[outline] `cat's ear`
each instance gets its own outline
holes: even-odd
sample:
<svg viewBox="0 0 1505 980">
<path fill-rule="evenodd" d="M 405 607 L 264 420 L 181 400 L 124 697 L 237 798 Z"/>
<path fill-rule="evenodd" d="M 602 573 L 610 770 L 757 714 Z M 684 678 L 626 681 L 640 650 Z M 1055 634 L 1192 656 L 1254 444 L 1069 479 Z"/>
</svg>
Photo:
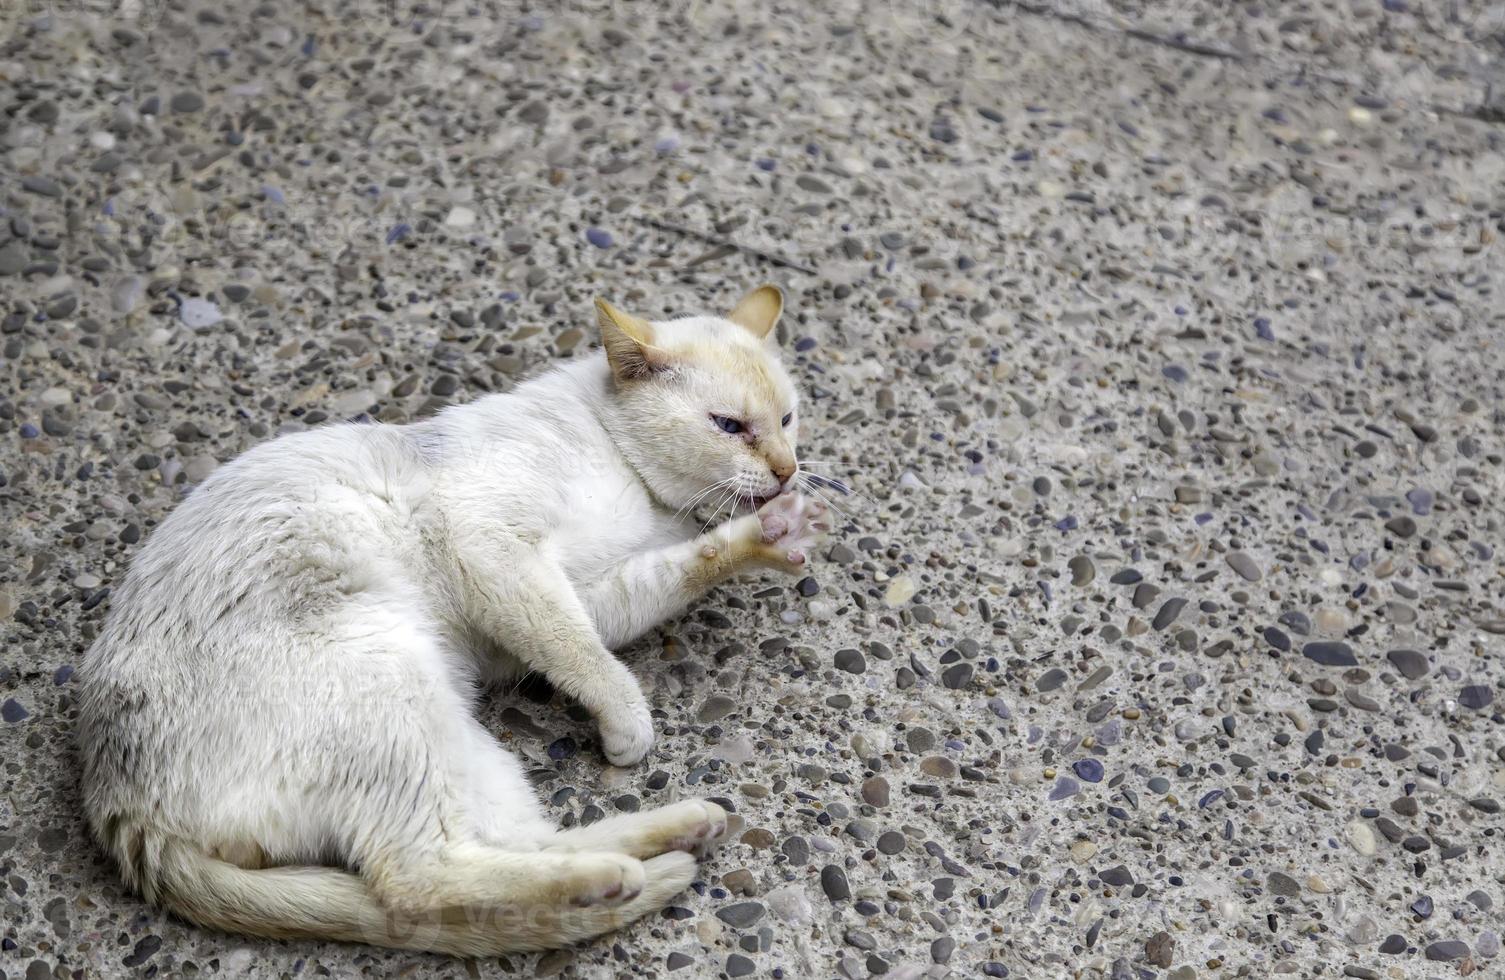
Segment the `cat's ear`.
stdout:
<svg viewBox="0 0 1505 980">
<path fill-rule="evenodd" d="M 784 302 L 782 291 L 774 285 L 763 285 L 746 294 L 729 314 L 728 319 L 738 324 L 760 339 L 770 337 L 782 313 Z"/>
<path fill-rule="evenodd" d="M 608 361 L 616 377 L 624 380 L 645 377 L 662 367 L 662 353 L 653 347 L 654 335 L 652 326 L 649 322 L 620 310 L 604 299 L 596 298 L 595 303 L 602 342 L 607 354 Z"/>
</svg>

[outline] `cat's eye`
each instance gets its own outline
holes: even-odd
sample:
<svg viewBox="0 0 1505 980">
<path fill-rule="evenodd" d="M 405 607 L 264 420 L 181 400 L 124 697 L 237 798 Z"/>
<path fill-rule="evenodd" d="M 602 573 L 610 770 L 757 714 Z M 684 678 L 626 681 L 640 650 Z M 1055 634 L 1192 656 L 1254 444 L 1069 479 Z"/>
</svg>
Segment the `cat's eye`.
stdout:
<svg viewBox="0 0 1505 980">
<path fill-rule="evenodd" d="M 784 415 L 781 421 L 781 426 L 788 427 L 793 419 L 793 414 L 792 412 Z"/>
<path fill-rule="evenodd" d="M 729 434 L 737 434 L 742 432 L 744 428 L 740 421 L 730 417 L 712 414 L 711 418 L 718 428 Z"/>
</svg>

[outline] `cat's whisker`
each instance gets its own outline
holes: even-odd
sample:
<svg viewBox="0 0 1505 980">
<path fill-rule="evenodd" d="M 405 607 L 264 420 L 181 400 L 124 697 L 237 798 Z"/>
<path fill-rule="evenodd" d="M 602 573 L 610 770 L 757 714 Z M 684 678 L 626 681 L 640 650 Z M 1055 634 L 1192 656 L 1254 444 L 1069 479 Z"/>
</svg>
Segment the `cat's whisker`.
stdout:
<svg viewBox="0 0 1505 980">
<path fill-rule="evenodd" d="M 867 505 L 877 508 L 877 501 L 869 495 L 853 486 L 849 483 L 843 483 L 847 491 L 847 495 L 862 501 Z"/>
<path fill-rule="evenodd" d="M 816 497 L 824 503 L 828 509 L 842 521 L 851 524 L 859 530 L 866 530 L 849 512 L 845 511 L 827 497 L 818 491 L 812 491 Z"/>
<path fill-rule="evenodd" d="M 729 477 L 713 484 L 696 495 L 689 508 L 691 510 L 702 503 L 713 494 L 719 494 L 735 484 L 736 477 Z"/>
<path fill-rule="evenodd" d="M 798 464 L 797 475 L 801 477 L 807 486 L 813 484 L 819 486 L 824 486 L 837 491 L 845 497 L 856 497 L 868 505 L 876 507 L 877 503 L 870 496 L 855 488 L 849 483 L 822 474 L 802 472 L 806 462 L 802 459 Z"/>
<path fill-rule="evenodd" d="M 677 522 L 690 512 L 691 512 L 698 501 L 705 495 L 706 491 L 702 490 L 694 495 L 687 503 L 676 510 L 673 516 L 673 520 Z"/>
<path fill-rule="evenodd" d="M 527 670 L 517 677 L 510 689 L 506 690 L 506 695 L 510 697 L 517 694 L 528 679 L 536 675 L 537 672 L 533 670 Z"/>
<path fill-rule="evenodd" d="M 703 532 L 711 526 L 729 518 L 735 510 L 735 502 L 737 498 L 737 491 L 731 491 L 718 505 L 702 531 Z M 727 511 L 724 515 L 723 510 Z"/>
<path fill-rule="evenodd" d="M 735 501 L 739 493 L 738 488 L 734 485 L 721 497 L 719 498 L 718 502 L 711 512 L 711 516 L 707 520 L 700 528 L 700 533 L 704 533 L 717 519 L 722 509 L 726 506 L 729 501 Z"/>
<path fill-rule="evenodd" d="M 802 489 L 817 493 L 828 490 L 847 496 L 851 492 L 846 485 L 834 480 L 814 474 L 799 472 L 796 477 Z"/>
<path fill-rule="evenodd" d="M 833 496 L 838 494 L 843 498 L 855 496 L 868 499 L 845 481 L 828 475 L 806 471 L 801 467 L 796 471 L 796 476 L 803 486 L 810 489 L 829 491 Z"/>
<path fill-rule="evenodd" d="M 720 513 L 720 505 L 718 504 L 709 514 L 698 529 L 697 534 L 704 534 L 712 525 L 716 524 Z"/>
<path fill-rule="evenodd" d="M 726 488 L 726 486 L 733 483 L 736 478 L 726 478 L 713 484 L 699 492 L 685 505 L 675 513 L 674 518 L 677 521 L 692 512 L 696 506 L 712 493 Z"/>
<path fill-rule="evenodd" d="M 847 524 L 859 532 L 866 532 L 867 528 L 849 514 L 841 510 L 827 498 L 817 493 L 815 494 L 842 523 Z"/>
<path fill-rule="evenodd" d="M 844 521 L 851 524 L 860 531 L 866 530 L 847 511 L 838 505 L 819 489 L 818 485 L 811 482 L 808 474 L 800 474 L 803 478 L 801 485 L 804 490 L 813 494 Z"/>
<path fill-rule="evenodd" d="M 728 477 L 712 484 L 706 488 L 697 495 L 697 501 L 702 502 L 714 493 L 718 493 L 727 489 L 735 485 L 736 477 Z"/>
<path fill-rule="evenodd" d="M 843 460 L 814 459 L 801 457 L 796 462 L 796 471 L 804 471 L 808 468 L 821 468 L 852 473 L 862 472 L 862 465 Z M 863 496 L 860 492 L 856 491 L 846 482 L 842 480 L 842 485 L 846 494 L 855 494 Z M 823 479 L 836 479 L 817 473 L 808 474 Z"/>
<path fill-rule="evenodd" d="M 851 495 L 853 491 L 846 483 L 835 478 L 819 474 L 805 473 L 800 474 L 807 484 L 823 487 L 833 490 L 845 496 Z"/>
<path fill-rule="evenodd" d="M 834 469 L 842 469 L 854 472 L 870 471 L 876 468 L 877 464 L 856 462 L 848 460 L 842 460 L 811 458 L 800 457 L 797 465 L 802 468 L 807 466 Z"/>
</svg>

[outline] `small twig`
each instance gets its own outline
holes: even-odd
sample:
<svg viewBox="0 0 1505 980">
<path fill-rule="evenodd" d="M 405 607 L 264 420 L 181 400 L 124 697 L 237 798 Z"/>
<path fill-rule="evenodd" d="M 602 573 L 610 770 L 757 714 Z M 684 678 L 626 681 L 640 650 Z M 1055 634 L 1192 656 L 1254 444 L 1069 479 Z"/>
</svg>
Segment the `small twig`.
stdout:
<svg viewBox="0 0 1505 980">
<path fill-rule="evenodd" d="M 1441 115 L 1448 115 L 1471 119 L 1488 124 L 1505 124 L 1505 110 L 1500 110 L 1485 104 L 1460 108 L 1446 106 L 1436 103 L 1430 103 L 1429 108 Z"/>
<path fill-rule="evenodd" d="M 1100 23 L 1080 14 L 1058 11 L 1045 4 L 1020 0 L 990 0 L 994 7 L 1011 6 L 1032 15 L 1074 24 L 1093 32 L 1114 33 L 1196 55 L 1234 61 L 1244 61 L 1244 56 L 1236 51 L 1182 37 L 1162 35 L 1143 28 L 1129 27 Z"/>
<path fill-rule="evenodd" d="M 1071 24 L 1093 33 L 1116 35 L 1196 55 L 1245 65 L 1263 65 L 1280 71 L 1291 72 L 1316 81 L 1349 89 L 1366 89 L 1366 82 L 1314 71 L 1304 64 L 1293 65 L 1270 56 L 1251 52 L 1243 52 L 1183 37 L 1159 34 L 1147 29 L 1096 21 L 1080 14 L 1058 11 L 1036 0 L 985 0 L 995 8 L 1013 7 L 1027 14 Z M 1505 124 L 1505 108 L 1494 106 L 1487 85 L 1482 103 L 1461 108 L 1428 102 L 1419 106 L 1439 114 L 1473 119 L 1489 124 Z M 1426 27 L 1436 33 L 1428 21 Z"/>
<path fill-rule="evenodd" d="M 1237 61 L 1242 61 L 1244 57 L 1240 53 L 1213 45 L 1182 38 L 1157 34 L 1153 32 L 1137 28 L 1128 28 L 1122 32 L 1130 37 L 1201 56 Z"/>
<path fill-rule="evenodd" d="M 811 275 L 818 275 L 817 270 L 778 254 L 742 244 L 723 237 L 661 220 L 644 217 L 640 221 L 653 228 L 675 233 L 698 239 L 707 243 L 735 250 L 764 260 L 777 266 L 789 268 Z"/>
<path fill-rule="evenodd" d="M 737 249 L 731 246 L 723 245 L 714 247 L 686 263 L 686 268 L 693 268 L 709 262 L 718 261 L 731 255 L 737 254 Z"/>
</svg>

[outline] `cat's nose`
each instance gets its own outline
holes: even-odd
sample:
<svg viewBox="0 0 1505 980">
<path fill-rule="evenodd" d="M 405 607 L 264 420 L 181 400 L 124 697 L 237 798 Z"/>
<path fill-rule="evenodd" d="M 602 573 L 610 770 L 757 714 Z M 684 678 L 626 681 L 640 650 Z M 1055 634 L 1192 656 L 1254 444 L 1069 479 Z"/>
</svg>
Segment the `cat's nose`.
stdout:
<svg viewBox="0 0 1505 980">
<path fill-rule="evenodd" d="M 796 467 L 794 463 L 781 461 L 778 462 L 770 461 L 770 469 L 781 486 L 785 486 L 796 471 Z"/>
</svg>

